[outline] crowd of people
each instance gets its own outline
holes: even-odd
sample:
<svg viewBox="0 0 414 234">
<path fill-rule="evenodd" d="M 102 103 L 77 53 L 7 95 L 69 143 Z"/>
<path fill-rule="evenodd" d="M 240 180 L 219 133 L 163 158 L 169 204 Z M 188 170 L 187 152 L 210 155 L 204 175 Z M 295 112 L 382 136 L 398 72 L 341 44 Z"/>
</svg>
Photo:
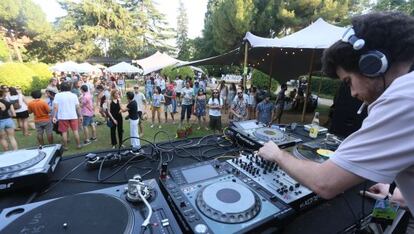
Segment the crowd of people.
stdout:
<svg viewBox="0 0 414 234">
<path fill-rule="evenodd" d="M 197 129 L 210 129 L 215 133 L 220 133 L 222 129 L 222 115 L 227 115 L 225 119 L 232 121 L 240 121 L 252 119 L 268 124 L 274 121 L 280 122 L 286 98 L 286 84 L 282 84 L 281 89 L 277 95 L 276 102 L 270 101 L 270 94 L 261 92 L 252 86 L 246 93 L 242 85 L 228 84 L 223 80 L 217 85 L 210 82 L 206 76 L 185 77 L 177 76 L 172 79 L 155 73 L 134 81 L 133 90 L 126 88 L 126 76 L 111 74 L 105 74 L 99 78 L 86 75 L 60 73 L 53 76 L 44 91 L 44 99 L 41 90 L 34 90 L 31 94 L 32 100 L 28 100 L 22 93 L 19 88 L 1 85 L 0 114 L 0 139 L 4 150 L 9 150 L 9 144 L 14 151 L 18 148 L 14 133 L 15 129 L 21 129 L 24 137 L 30 136 L 28 120 L 31 113 L 34 119 L 38 145 L 45 145 L 44 136 L 49 144 L 54 143 L 53 132 L 61 135 L 61 139 L 64 149 L 68 149 L 69 133 L 70 129 L 78 149 L 97 140 L 96 125 L 96 116 L 110 128 L 110 141 L 112 148 L 123 145 L 124 133 L 124 120 L 123 113 L 127 112 L 130 125 L 131 146 L 138 148 L 140 144 L 139 138 L 144 134 L 142 124 L 144 119 L 149 119 L 151 128 L 162 128 L 164 123 L 178 123 L 179 128 L 191 124 L 191 116 L 198 125 Z M 127 102 L 123 103 L 122 99 L 125 95 Z M 17 127 L 12 119 L 16 119 Z"/>
</svg>

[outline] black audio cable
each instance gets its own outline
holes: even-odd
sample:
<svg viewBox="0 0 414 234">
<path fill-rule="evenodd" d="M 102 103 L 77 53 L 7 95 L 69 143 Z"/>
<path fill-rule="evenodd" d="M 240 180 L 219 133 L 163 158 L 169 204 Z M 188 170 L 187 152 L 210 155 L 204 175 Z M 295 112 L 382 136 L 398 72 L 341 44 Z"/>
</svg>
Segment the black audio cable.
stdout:
<svg viewBox="0 0 414 234">
<path fill-rule="evenodd" d="M 80 163 L 74 167 L 60 179 L 54 184 L 53 185 L 49 187 L 41 193 L 38 195 L 40 196 L 45 194 L 51 190 L 59 184 L 66 178 L 79 168 L 80 166 L 84 165 L 87 161 L 86 159 L 84 160 Z"/>
</svg>

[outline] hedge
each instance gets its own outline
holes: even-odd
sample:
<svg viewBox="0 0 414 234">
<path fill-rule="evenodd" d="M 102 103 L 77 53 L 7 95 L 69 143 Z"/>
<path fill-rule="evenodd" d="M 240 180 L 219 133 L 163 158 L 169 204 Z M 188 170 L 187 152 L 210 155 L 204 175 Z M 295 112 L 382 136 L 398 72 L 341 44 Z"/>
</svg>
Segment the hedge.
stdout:
<svg viewBox="0 0 414 234">
<path fill-rule="evenodd" d="M 269 88 L 269 76 L 266 74 L 256 69 L 254 69 L 252 74 L 251 81 L 252 85 L 260 89 L 264 90 L 268 90 Z M 272 79 L 271 87 L 271 91 L 274 92 L 277 90 L 279 83 L 274 79 Z"/>
<path fill-rule="evenodd" d="M 319 85 L 321 81 L 321 87 L 320 94 L 328 95 L 333 97 L 336 93 L 340 86 L 341 82 L 339 79 L 334 79 L 326 77 L 324 77 L 312 76 L 311 91 L 314 93 L 318 93 L 319 89 Z"/>
<path fill-rule="evenodd" d="M 42 63 L 26 63 L 26 67 L 27 66 L 34 71 L 35 75 L 33 77 L 31 84 L 31 86 L 28 91 L 29 92 L 33 90 L 40 90 L 46 88 L 52 75 L 52 73 L 49 69 L 49 65 Z"/>
<path fill-rule="evenodd" d="M 52 74 L 51 74 L 49 70 L 47 64 L 37 64 L 9 63 L 5 63 L 0 65 L 0 84 L 5 84 L 9 86 L 20 86 L 24 94 L 29 94 L 32 90 L 39 89 L 45 89 Z"/>
<path fill-rule="evenodd" d="M 175 80 L 176 77 L 180 75 L 184 80 L 187 76 L 194 79 L 194 71 L 188 66 L 176 68 L 169 66 L 161 70 L 160 74 L 164 76 L 170 78 L 170 80 Z"/>
</svg>

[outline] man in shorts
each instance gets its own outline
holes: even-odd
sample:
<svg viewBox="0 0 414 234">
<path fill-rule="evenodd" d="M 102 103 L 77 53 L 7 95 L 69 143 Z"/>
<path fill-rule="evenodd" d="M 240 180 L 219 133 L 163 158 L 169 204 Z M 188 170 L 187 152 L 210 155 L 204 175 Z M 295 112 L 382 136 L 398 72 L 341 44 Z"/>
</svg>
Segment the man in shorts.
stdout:
<svg viewBox="0 0 414 234">
<path fill-rule="evenodd" d="M 49 106 L 45 101 L 41 99 L 41 91 L 39 90 L 34 90 L 36 91 L 32 91 L 31 95 L 33 99 L 32 101 L 28 103 L 28 112 L 34 114 L 35 127 L 37 132 L 37 138 L 39 145 L 44 145 L 44 140 L 43 135 L 46 133 L 48 141 L 49 144 L 53 144 L 52 122 L 50 120 L 50 112 L 51 110 Z"/>
<path fill-rule="evenodd" d="M 143 134 L 143 126 L 142 128 L 143 115 L 145 112 L 147 102 L 146 99 L 145 95 L 141 92 L 140 93 L 139 87 L 138 85 L 134 85 L 134 99 L 137 105 L 138 115 L 139 120 L 138 123 L 139 129 L 139 133 L 142 138 Z"/>
<path fill-rule="evenodd" d="M 78 98 L 75 94 L 71 93 L 71 86 L 69 82 L 65 82 L 61 84 L 61 92 L 55 95 L 54 104 L 54 115 L 52 121 L 54 123 L 58 122 L 58 130 L 62 133 L 63 143 L 63 149 L 68 150 L 67 141 L 68 143 L 67 133 L 70 127 L 72 129 L 78 149 L 82 148 L 81 144 L 78 130 L 79 126 L 79 122 L 82 122 L 83 120 L 80 107 Z"/>
<path fill-rule="evenodd" d="M 91 143 L 92 142 L 97 140 L 96 133 L 96 127 L 94 121 L 94 108 L 93 103 L 92 96 L 89 91 L 89 87 L 85 84 L 81 86 L 81 95 L 80 99 L 81 103 L 81 111 L 83 118 L 83 123 L 82 123 L 84 135 L 84 141 L 83 145 L 87 145 Z M 89 139 L 89 129 L 87 128 L 91 128 L 92 131 L 92 135 Z"/>
</svg>

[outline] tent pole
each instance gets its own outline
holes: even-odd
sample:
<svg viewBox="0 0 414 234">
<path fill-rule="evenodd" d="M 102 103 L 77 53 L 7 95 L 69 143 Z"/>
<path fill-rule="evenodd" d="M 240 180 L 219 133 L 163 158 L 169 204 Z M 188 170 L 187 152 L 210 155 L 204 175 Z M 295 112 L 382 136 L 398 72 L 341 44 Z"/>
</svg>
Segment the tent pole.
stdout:
<svg viewBox="0 0 414 234">
<path fill-rule="evenodd" d="M 269 72 L 269 86 L 268 91 L 270 95 L 271 89 L 272 79 L 273 63 L 274 59 L 273 58 L 273 47 L 271 50 L 271 55 L 270 53 L 271 59 L 271 60 Z"/>
<path fill-rule="evenodd" d="M 248 43 L 246 40 L 245 44 L 244 53 L 244 62 L 243 66 L 244 64 L 243 75 L 243 86 L 244 90 L 246 90 L 247 74 L 247 68 L 248 52 Z"/>
<path fill-rule="evenodd" d="M 310 95 L 311 81 L 313 69 L 314 58 L 315 53 L 315 49 L 313 49 L 312 52 L 311 56 L 311 60 L 309 70 L 309 75 L 307 81 L 306 97 L 304 101 L 304 105 L 301 118 L 301 122 L 303 123 L 305 119 L 306 110 L 307 106 L 308 99 Z"/>
</svg>

